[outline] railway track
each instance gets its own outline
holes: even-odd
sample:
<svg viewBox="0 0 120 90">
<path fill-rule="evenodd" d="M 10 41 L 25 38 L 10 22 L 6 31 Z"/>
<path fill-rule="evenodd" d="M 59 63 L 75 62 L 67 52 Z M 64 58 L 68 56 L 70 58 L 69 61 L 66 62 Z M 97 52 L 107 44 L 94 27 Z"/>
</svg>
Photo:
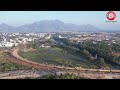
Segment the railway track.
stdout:
<svg viewBox="0 0 120 90">
<path fill-rule="evenodd" d="M 79 68 L 72 68 L 68 67 L 56 66 L 50 65 L 42 64 L 28 60 L 21 57 L 16 53 L 20 50 L 19 49 L 15 49 L 11 52 L 7 52 L 8 56 L 9 54 L 9 59 L 8 57 L 9 61 L 10 61 L 14 63 L 15 63 L 27 66 L 33 68 L 38 69 L 42 70 L 40 69 L 45 70 L 67 70 L 65 71 L 69 70 L 67 71 L 79 72 L 77 73 L 81 72 L 85 72 L 88 73 L 86 72 L 90 73 L 88 72 L 99 73 L 120 73 L 120 70 L 112 70 L 98 69 L 93 69 Z"/>
</svg>

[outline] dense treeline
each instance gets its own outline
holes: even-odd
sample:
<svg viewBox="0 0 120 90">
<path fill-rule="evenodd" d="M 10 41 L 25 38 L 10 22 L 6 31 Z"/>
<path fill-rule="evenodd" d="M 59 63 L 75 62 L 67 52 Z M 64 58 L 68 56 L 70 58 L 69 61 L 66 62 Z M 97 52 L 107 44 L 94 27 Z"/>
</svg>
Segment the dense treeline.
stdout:
<svg viewBox="0 0 120 90">
<path fill-rule="evenodd" d="M 113 52 L 118 52 L 119 54 L 120 50 L 120 45 L 115 44 L 111 45 L 107 45 L 109 44 L 104 41 L 98 42 L 95 44 L 91 41 L 84 41 L 79 43 L 75 43 L 71 42 L 67 39 L 63 39 L 55 38 L 55 40 L 56 40 L 60 43 L 64 43 L 60 46 L 63 47 L 65 48 L 63 49 L 66 49 L 71 52 L 72 50 L 72 52 L 76 52 L 76 53 L 81 55 L 91 60 L 95 60 L 91 62 L 99 66 L 99 68 L 110 68 L 112 65 L 113 64 L 117 66 L 117 68 L 120 64 L 120 56 L 113 56 Z M 108 63 L 111 65 L 106 64 Z"/>
</svg>

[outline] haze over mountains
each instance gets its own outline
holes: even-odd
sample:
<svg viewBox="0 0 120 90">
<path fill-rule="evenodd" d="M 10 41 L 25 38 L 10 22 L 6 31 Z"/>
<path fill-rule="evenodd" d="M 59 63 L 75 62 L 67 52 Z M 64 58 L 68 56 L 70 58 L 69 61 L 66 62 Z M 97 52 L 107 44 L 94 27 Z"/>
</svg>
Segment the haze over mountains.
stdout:
<svg viewBox="0 0 120 90">
<path fill-rule="evenodd" d="M 70 23 L 65 23 L 59 20 L 44 20 L 36 22 L 35 22 L 31 24 L 27 24 L 17 27 L 10 26 L 4 23 L 0 24 L 0 32 L 54 32 L 69 31 L 100 31 L 100 29 L 96 27 L 89 24 L 85 25 L 78 25 Z"/>
</svg>

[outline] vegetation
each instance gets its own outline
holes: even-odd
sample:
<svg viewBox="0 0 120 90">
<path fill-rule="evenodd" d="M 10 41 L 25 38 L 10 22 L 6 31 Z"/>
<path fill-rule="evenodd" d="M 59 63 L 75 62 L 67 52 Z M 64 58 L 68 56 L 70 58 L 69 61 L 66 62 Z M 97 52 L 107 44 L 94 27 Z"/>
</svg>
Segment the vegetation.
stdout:
<svg viewBox="0 0 120 90">
<path fill-rule="evenodd" d="M 61 47 L 68 50 L 73 52 L 74 51 L 74 53 L 78 53 L 77 54 L 87 58 L 87 59 L 92 60 L 93 60 L 92 63 L 93 63 L 99 67 L 100 68 L 108 68 L 106 69 L 113 68 L 120 69 L 120 55 L 119 57 L 120 49 L 119 50 L 120 46 L 119 44 L 115 44 L 109 45 L 106 41 L 102 41 L 98 42 L 95 44 L 93 44 L 93 41 L 84 41 L 81 43 L 77 43 L 71 42 L 67 39 L 60 39 L 56 38 L 57 41 L 64 43 L 64 45 L 58 45 Z M 76 49 L 77 49 L 79 50 L 74 50 Z"/>
<path fill-rule="evenodd" d="M 78 76 L 78 75 L 66 73 L 65 74 L 61 74 L 59 75 L 55 74 L 51 75 L 45 75 L 41 77 L 37 78 L 38 79 L 89 79 L 87 78 Z"/>
<path fill-rule="evenodd" d="M 38 48 L 38 49 L 33 51 L 27 52 L 22 51 L 22 50 L 17 53 L 24 58 L 28 58 L 27 59 L 41 63 L 45 63 L 59 65 L 69 67 L 77 67 L 92 68 L 96 68 L 98 67 L 93 64 L 87 59 L 79 55 L 79 56 L 75 54 L 71 53 L 64 49 L 57 47 L 52 47 L 50 48 Z"/>
<path fill-rule="evenodd" d="M 28 67 L 27 67 L 13 63 L 8 62 L 4 63 L 0 62 L 0 71 L 8 71 L 17 70 L 24 69 L 28 69 Z"/>
<path fill-rule="evenodd" d="M 91 79 L 89 78 L 85 78 L 87 77 L 77 75 L 72 73 L 73 74 L 66 73 L 64 74 L 59 74 L 61 75 L 53 74 L 48 75 L 50 74 L 46 75 L 44 75 L 40 77 L 36 78 L 30 78 L 32 77 L 23 78 L 26 79 Z"/>
<path fill-rule="evenodd" d="M 20 65 L 10 62 L 9 61 L 7 57 L 8 57 L 6 53 L 4 53 L 4 49 L 2 52 L 1 50 L 0 57 L 0 71 L 8 71 L 15 70 L 24 69 L 28 69 L 30 68 L 22 65 Z M 10 58 L 10 57 L 9 56 L 9 58 Z"/>
<path fill-rule="evenodd" d="M 20 51 L 19 54 L 20 55 L 25 58 L 41 63 L 45 63 L 59 65 L 73 67 L 93 68 L 111 69 L 120 69 L 120 44 L 118 43 L 109 45 L 108 42 L 104 41 L 100 41 L 95 44 L 96 43 L 92 43 L 94 42 L 90 40 L 81 42 L 79 43 L 74 42 L 70 42 L 68 39 L 62 38 L 61 39 L 55 36 L 55 37 L 52 38 L 56 41 L 57 41 L 57 43 L 53 43 L 51 40 L 43 41 L 42 42 L 43 43 L 52 46 L 51 48 L 40 48 L 41 42 L 31 42 L 33 43 L 28 44 L 28 48 L 32 47 L 32 48 L 36 49 L 36 50 L 28 52 Z"/>
</svg>

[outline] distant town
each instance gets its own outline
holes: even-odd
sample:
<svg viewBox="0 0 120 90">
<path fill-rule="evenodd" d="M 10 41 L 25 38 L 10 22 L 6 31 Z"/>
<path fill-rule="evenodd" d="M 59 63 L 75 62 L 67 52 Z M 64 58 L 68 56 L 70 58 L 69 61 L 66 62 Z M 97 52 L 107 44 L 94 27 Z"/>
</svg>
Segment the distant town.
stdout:
<svg viewBox="0 0 120 90">
<path fill-rule="evenodd" d="M 9 48 L 17 46 L 20 44 L 25 44 L 31 41 L 38 40 L 36 39 L 40 40 L 45 39 L 43 40 L 47 39 L 45 40 L 52 38 L 52 35 L 58 34 L 58 37 L 61 38 L 66 38 L 70 40 L 70 42 L 74 42 L 79 43 L 79 42 L 83 43 L 81 42 L 88 40 L 92 40 L 93 45 L 94 44 L 98 44 L 96 43 L 100 41 L 104 41 L 108 42 L 108 45 L 111 45 L 112 43 L 116 43 L 116 42 L 115 38 L 114 40 L 112 36 L 114 35 L 115 37 L 115 33 L 99 32 L 100 33 L 88 32 L 68 32 L 54 33 L 56 32 L 50 33 L 21 33 L 17 32 L 19 33 L 0 33 L 0 45 L 1 49 L 3 47 Z"/>
</svg>

